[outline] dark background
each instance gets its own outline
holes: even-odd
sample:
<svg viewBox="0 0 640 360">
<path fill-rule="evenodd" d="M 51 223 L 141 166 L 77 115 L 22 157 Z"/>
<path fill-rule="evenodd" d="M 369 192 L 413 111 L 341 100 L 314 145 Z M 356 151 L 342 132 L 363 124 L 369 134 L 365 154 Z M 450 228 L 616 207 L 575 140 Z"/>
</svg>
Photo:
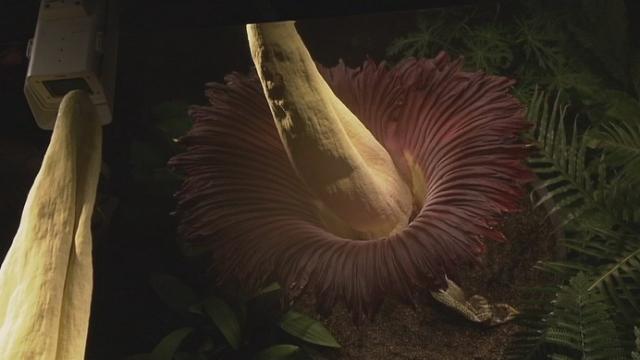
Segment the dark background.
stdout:
<svg viewBox="0 0 640 360">
<path fill-rule="evenodd" d="M 247 72 L 251 65 L 243 23 L 250 22 L 299 19 L 298 29 L 315 59 L 325 65 L 333 65 L 342 57 L 348 65 L 357 66 L 368 56 L 377 60 L 384 59 L 385 49 L 393 39 L 415 28 L 416 10 L 449 5 L 461 5 L 473 1 L 374 1 L 364 2 L 342 1 L 237 1 L 120 1 L 118 62 L 113 123 L 104 128 L 104 171 L 100 186 L 99 211 L 94 216 L 97 226 L 94 242 L 95 289 L 87 359 L 116 359 L 128 354 L 148 351 L 174 327 L 175 320 L 148 284 L 151 273 L 172 273 L 193 282 L 204 281 L 205 268 L 194 262 L 187 262 L 180 254 L 175 235 L 176 221 L 170 214 L 175 205 L 171 196 L 175 183 L 154 182 L 154 168 L 162 167 L 172 151 L 155 125 L 157 118 L 153 111 L 160 104 L 170 102 L 204 104 L 203 84 L 210 81 L 222 82 L 225 74 L 234 71 Z M 0 10 L 0 163 L 0 260 L 9 247 L 17 227 L 22 206 L 47 146 L 50 132 L 37 128 L 22 92 L 27 63 L 24 53 L 27 41 L 33 35 L 37 16 L 38 0 L 3 0 Z M 145 158 L 144 152 L 150 149 L 152 154 Z"/>
</svg>

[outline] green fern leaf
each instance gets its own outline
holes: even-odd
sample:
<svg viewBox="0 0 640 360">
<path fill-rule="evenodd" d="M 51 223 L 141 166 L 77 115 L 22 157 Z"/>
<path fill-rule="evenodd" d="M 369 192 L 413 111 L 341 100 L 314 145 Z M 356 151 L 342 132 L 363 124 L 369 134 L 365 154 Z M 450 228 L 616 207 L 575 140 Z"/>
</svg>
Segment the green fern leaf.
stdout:
<svg viewBox="0 0 640 360">
<path fill-rule="evenodd" d="M 554 302 L 554 308 L 549 321 L 550 325 L 544 335 L 545 341 L 557 346 L 556 356 L 588 360 L 624 358 L 622 347 L 619 340 L 615 324 L 611 318 L 611 309 L 600 293 L 591 291 L 592 280 L 583 273 L 579 273 L 569 281 L 569 285 L 561 286 Z"/>
<path fill-rule="evenodd" d="M 626 321 L 635 322 L 640 320 L 640 245 L 631 243 L 626 245 L 619 250 L 620 246 L 617 243 L 608 244 L 609 248 L 607 249 L 609 253 L 617 253 L 611 257 L 611 262 L 598 268 L 598 273 L 597 277 L 589 287 L 589 291 L 596 289 L 601 293 L 607 296 L 610 302 L 615 305 L 618 310 L 625 315 Z"/>
<path fill-rule="evenodd" d="M 559 103 L 559 94 L 550 108 L 548 98 L 543 92 L 536 91 L 529 105 L 528 112 L 528 118 L 533 126 L 532 133 L 533 141 L 539 151 L 528 159 L 530 165 L 540 178 L 540 182 L 533 187 L 536 192 L 546 192 L 536 201 L 535 206 L 553 203 L 548 209 L 549 216 L 562 210 L 565 225 L 588 210 L 595 208 L 602 208 L 602 204 L 593 197 L 593 188 L 604 188 L 605 184 L 594 184 L 589 174 L 586 154 L 587 144 L 584 138 L 578 139 L 577 124 L 574 120 L 572 131 L 568 134 L 565 127 L 566 106 Z"/>
<path fill-rule="evenodd" d="M 639 184 L 634 181 L 629 181 L 627 177 L 622 177 L 613 180 L 609 185 L 604 194 L 604 200 L 608 208 L 611 209 L 615 218 L 624 223 L 640 223 L 640 193 L 638 189 Z"/>
<path fill-rule="evenodd" d="M 568 281 L 568 285 L 557 287 L 555 296 L 553 300 L 540 308 L 526 311 L 518 321 L 520 325 L 524 326 L 525 330 L 517 333 L 505 352 L 505 359 L 555 359 L 596 360 L 625 359 L 624 352 L 615 323 L 612 319 L 613 309 L 601 293 L 588 289 L 593 283 L 593 278 L 580 271 Z"/>
<path fill-rule="evenodd" d="M 587 290 L 601 294 L 616 311 L 623 316 L 622 322 L 629 323 L 640 321 L 640 241 L 634 238 L 628 239 L 622 233 L 608 240 L 599 235 L 591 234 L 589 238 L 581 239 L 567 238 L 560 244 L 569 250 L 572 260 L 542 262 L 535 267 L 539 269 L 559 275 L 565 278 L 581 272 L 591 274 L 593 280 L 588 286 Z"/>
<path fill-rule="evenodd" d="M 595 137 L 599 142 L 599 146 L 605 150 L 605 155 L 608 163 L 612 166 L 622 167 L 623 171 L 623 175 L 634 184 L 640 184 L 640 121 L 636 121 L 626 120 L 627 121 L 611 122 L 603 125 L 600 133 Z M 640 107 L 637 116 L 640 116 Z"/>
</svg>

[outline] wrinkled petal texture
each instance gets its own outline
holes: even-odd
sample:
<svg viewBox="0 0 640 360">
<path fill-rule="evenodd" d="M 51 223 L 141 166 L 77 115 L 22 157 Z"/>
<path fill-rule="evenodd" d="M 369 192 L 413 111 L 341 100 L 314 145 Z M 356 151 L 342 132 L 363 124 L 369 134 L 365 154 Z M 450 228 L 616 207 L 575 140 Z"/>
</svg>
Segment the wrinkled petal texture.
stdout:
<svg viewBox="0 0 640 360">
<path fill-rule="evenodd" d="M 499 240 L 504 237 L 497 228 L 501 214 L 517 210 L 524 182 L 530 180 L 530 173 L 524 165 L 525 145 L 517 136 L 526 126 L 523 106 L 509 94 L 513 81 L 506 78 L 461 71 L 461 61 L 452 61 L 442 53 L 433 59 L 407 59 L 393 67 L 368 61 L 360 68 L 350 69 L 341 63 L 335 68 L 318 67 L 336 94 L 388 150 L 402 175 L 411 179 L 404 153 L 410 154 L 424 173 L 426 194 L 421 208 L 406 229 L 386 238 L 358 241 L 339 237 L 324 229 L 313 204 L 314 198 L 294 172 L 281 143 L 257 75 L 230 74 L 225 79 L 226 84 L 206 84 L 210 105 L 191 108 L 194 128 L 181 140 L 188 150 L 171 160 L 171 165 L 185 175 L 185 181 L 178 195 L 179 232 L 189 241 L 206 244 L 212 249 L 214 265 L 222 281 L 236 281 L 250 289 L 256 289 L 267 281 L 277 280 L 282 285 L 289 299 L 294 299 L 304 291 L 312 293 L 320 311 L 328 312 L 337 301 L 343 301 L 355 317 L 373 316 L 386 296 L 412 303 L 420 290 L 441 288 L 445 283 L 444 274 L 455 279 L 457 272 L 478 258 L 484 249 L 482 240 L 487 238 Z"/>
</svg>

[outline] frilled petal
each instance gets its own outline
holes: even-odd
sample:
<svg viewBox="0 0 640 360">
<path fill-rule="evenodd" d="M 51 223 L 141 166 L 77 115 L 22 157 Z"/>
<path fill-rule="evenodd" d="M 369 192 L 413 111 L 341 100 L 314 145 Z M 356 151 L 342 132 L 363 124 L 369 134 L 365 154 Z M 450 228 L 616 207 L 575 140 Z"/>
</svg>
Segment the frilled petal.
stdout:
<svg viewBox="0 0 640 360">
<path fill-rule="evenodd" d="M 461 61 L 451 61 L 443 52 L 434 59 L 408 59 L 392 67 L 367 60 L 361 68 L 351 69 L 341 63 L 333 68 L 318 67 L 334 92 L 367 127 L 390 154 L 404 179 L 415 182 L 411 172 L 418 168 L 422 175 L 421 206 L 407 228 L 389 237 L 362 241 L 340 237 L 323 228 L 315 198 L 296 175 L 281 143 L 259 81 L 254 73 L 246 76 L 235 73 L 225 77 L 226 84 L 208 84 L 207 93 L 211 105 L 192 108 L 193 128 L 182 140 L 188 150 L 171 160 L 171 164 L 185 175 L 184 185 L 177 195 L 181 235 L 188 240 L 211 244 L 214 266 L 222 280 L 234 280 L 251 290 L 274 279 L 282 284 L 289 298 L 295 298 L 305 291 L 312 292 L 321 311 L 328 311 L 338 301 L 344 301 L 356 318 L 373 315 L 385 297 L 389 295 L 411 303 L 420 289 L 437 289 L 445 284 L 444 275 L 454 278 L 462 266 L 476 259 L 483 252 L 483 238 L 503 239 L 497 227 L 500 214 L 515 211 L 522 192 L 522 184 L 530 179 L 530 173 L 524 165 L 525 145 L 517 136 L 526 126 L 523 106 L 508 93 L 514 81 L 505 78 L 461 71 Z"/>
</svg>

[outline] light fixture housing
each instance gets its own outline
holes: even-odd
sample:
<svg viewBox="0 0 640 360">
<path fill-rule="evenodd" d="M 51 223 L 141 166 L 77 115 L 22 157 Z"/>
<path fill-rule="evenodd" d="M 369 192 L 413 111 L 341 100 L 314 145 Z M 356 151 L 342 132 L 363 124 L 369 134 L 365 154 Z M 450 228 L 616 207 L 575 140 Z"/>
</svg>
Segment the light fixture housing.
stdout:
<svg viewBox="0 0 640 360">
<path fill-rule="evenodd" d="M 40 7 L 34 38 L 30 40 L 27 49 L 29 64 L 24 87 L 24 92 L 37 124 L 44 129 L 52 129 L 55 121 L 60 103 L 64 95 L 71 90 L 80 89 L 89 93 L 91 100 L 96 106 L 99 120 L 103 125 L 111 123 L 117 52 L 117 30 L 115 2 L 105 0 L 42 0 Z"/>
</svg>

